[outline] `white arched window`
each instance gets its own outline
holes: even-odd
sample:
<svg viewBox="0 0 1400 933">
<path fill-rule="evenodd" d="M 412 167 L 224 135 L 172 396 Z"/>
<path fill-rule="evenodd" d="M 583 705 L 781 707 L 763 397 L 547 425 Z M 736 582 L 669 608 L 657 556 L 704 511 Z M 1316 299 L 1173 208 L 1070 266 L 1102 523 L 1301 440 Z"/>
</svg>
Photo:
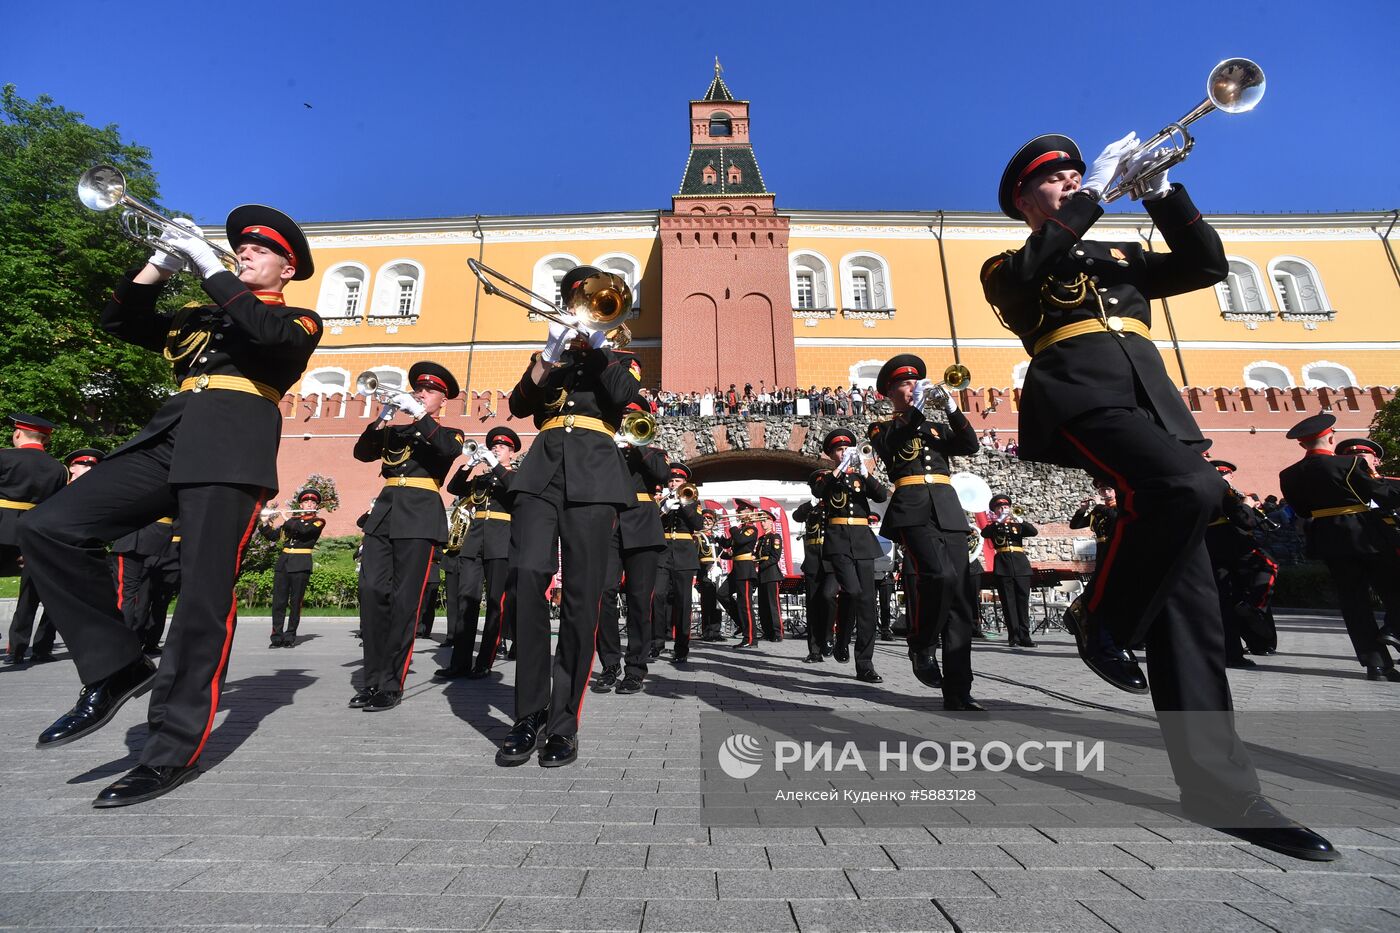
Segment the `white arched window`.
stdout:
<svg viewBox="0 0 1400 933">
<path fill-rule="evenodd" d="M 1305 388 L 1315 388 L 1324 387 L 1336 389 L 1359 385 L 1353 372 L 1347 367 L 1341 364 L 1329 361 L 1316 361 L 1302 366 L 1303 384 Z"/>
<path fill-rule="evenodd" d="M 1018 363 L 1012 368 L 1012 388 L 1023 388 L 1029 365 L 1029 360 Z"/>
<path fill-rule="evenodd" d="M 595 259 L 592 264 L 605 271 L 616 274 L 622 277 L 631 290 L 633 299 L 632 310 L 626 317 L 634 317 L 639 313 L 641 305 L 641 274 L 639 262 L 629 254 L 621 253 L 607 253 Z"/>
<path fill-rule="evenodd" d="M 1275 258 L 1269 265 L 1269 276 L 1282 313 L 1284 320 L 1332 319 L 1334 314 L 1322 286 L 1320 278 L 1312 264 L 1298 257 L 1285 256 Z"/>
<path fill-rule="evenodd" d="M 424 281 L 424 269 L 417 261 L 401 259 L 386 264 L 379 270 L 370 313 L 371 317 L 384 319 L 409 320 L 416 319 L 420 312 Z"/>
<path fill-rule="evenodd" d="M 863 360 L 849 367 L 849 384 L 864 388 L 874 387 L 879 373 L 885 362 L 884 360 Z"/>
<path fill-rule="evenodd" d="M 346 397 L 351 390 L 350 383 L 350 374 L 344 369 L 329 367 L 314 370 L 304 375 L 299 393 L 304 397 L 316 397 L 315 417 L 321 415 L 326 397 L 338 394 Z"/>
<path fill-rule="evenodd" d="M 583 263 L 576 257 L 568 254 L 551 254 L 540 259 L 535 265 L 532 277 L 532 289 L 536 294 L 553 300 L 556 310 L 561 304 L 560 283 L 567 272 Z M 538 316 L 531 314 L 533 320 L 542 320 Z M 546 311 L 551 309 L 541 308 Z"/>
<path fill-rule="evenodd" d="M 1288 388 L 1296 384 L 1291 374 L 1287 368 L 1279 364 L 1268 361 L 1257 361 L 1246 366 L 1243 373 L 1245 386 L 1254 389 L 1263 389 L 1272 388 L 1281 389 Z"/>
<path fill-rule="evenodd" d="M 831 266 L 827 259 L 819 253 L 805 250 L 791 253 L 789 259 L 790 285 L 793 310 L 800 312 L 819 312 L 834 309 L 835 301 L 832 286 Z"/>
<path fill-rule="evenodd" d="M 1224 317 L 1228 320 L 1254 321 L 1271 319 L 1273 315 L 1258 268 L 1250 261 L 1236 257 L 1229 257 L 1229 269 L 1226 279 L 1215 286 L 1220 308 Z"/>
<path fill-rule="evenodd" d="M 321 317 L 326 320 L 341 322 L 358 320 L 364 312 L 367 298 L 370 275 L 367 267 L 357 262 L 342 262 L 330 268 L 324 275 L 316 310 Z"/>
<path fill-rule="evenodd" d="M 843 313 L 849 316 L 889 317 L 894 308 L 888 266 L 884 259 L 873 253 L 864 252 L 848 254 L 840 262 Z"/>
</svg>

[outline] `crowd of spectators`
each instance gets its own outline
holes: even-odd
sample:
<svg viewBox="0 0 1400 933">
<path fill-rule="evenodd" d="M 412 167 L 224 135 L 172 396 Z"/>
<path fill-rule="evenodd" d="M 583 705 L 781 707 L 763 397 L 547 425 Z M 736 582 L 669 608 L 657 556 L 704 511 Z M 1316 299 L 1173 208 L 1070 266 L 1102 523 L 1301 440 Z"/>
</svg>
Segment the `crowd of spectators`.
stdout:
<svg viewBox="0 0 1400 933">
<path fill-rule="evenodd" d="M 674 416 L 775 415 L 819 414 L 831 417 L 863 417 L 869 407 L 882 398 L 873 387 L 845 386 L 801 389 L 794 387 L 769 387 L 761 380 L 757 387 L 747 382 L 741 387 L 733 383 L 726 389 L 717 386 L 703 392 L 676 393 L 665 390 L 653 393 L 643 389 L 657 414 Z"/>
<path fill-rule="evenodd" d="M 1014 436 L 1007 437 L 1003 440 L 998 438 L 998 432 L 994 429 L 987 429 L 982 434 L 980 440 L 981 445 L 985 448 L 1002 452 L 1010 456 L 1017 456 L 1019 446 Z"/>
</svg>

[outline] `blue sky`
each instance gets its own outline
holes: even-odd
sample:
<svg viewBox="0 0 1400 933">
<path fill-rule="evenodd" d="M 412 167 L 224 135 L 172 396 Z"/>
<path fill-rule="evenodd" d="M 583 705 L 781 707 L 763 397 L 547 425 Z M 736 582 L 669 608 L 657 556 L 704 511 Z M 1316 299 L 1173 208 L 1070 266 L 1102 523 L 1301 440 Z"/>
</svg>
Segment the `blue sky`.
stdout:
<svg viewBox="0 0 1400 933">
<path fill-rule="evenodd" d="M 1400 128 L 1395 102 L 1400 85 L 1400 4 L 1392 0 L 1103 4 L 880 2 L 429 3 L 301 2 L 282 4 L 6 3 L 0 47 L 0 82 L 14 82 L 26 98 L 43 94 L 152 148 L 165 203 L 209 223 L 245 200 L 277 205 L 302 221 L 669 208 L 688 152 L 687 101 L 704 93 L 717 54 L 735 96 L 752 101 L 752 132 L 761 169 L 781 209 L 995 210 L 995 186 L 1007 158 L 1025 139 L 1042 132 L 1067 132 L 1089 157 L 1129 129 L 1147 136 L 1200 101 L 1210 66 L 1233 54 L 1254 58 L 1268 73 L 1267 97 L 1253 114 L 1209 116 L 1196 124 L 1197 152 L 1173 173 L 1207 212 L 1385 210 L 1400 207 Z"/>
</svg>

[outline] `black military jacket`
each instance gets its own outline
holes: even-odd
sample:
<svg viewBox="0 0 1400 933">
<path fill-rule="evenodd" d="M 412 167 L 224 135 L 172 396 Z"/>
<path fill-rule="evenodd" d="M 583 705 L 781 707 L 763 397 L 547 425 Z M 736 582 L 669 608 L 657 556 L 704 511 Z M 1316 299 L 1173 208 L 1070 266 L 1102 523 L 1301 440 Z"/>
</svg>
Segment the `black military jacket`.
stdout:
<svg viewBox="0 0 1400 933">
<path fill-rule="evenodd" d="M 511 522 L 501 515 L 510 516 L 515 501 L 511 491 L 516 473 L 499 464 L 487 471 L 468 478 L 472 468 L 464 465 L 458 469 L 447 486 L 448 492 L 455 496 L 465 496 L 473 510 L 466 537 L 458 556 L 476 559 L 509 559 Z"/>
<path fill-rule="evenodd" d="M 67 482 L 67 471 L 63 464 L 46 451 L 35 447 L 0 448 L 0 499 L 21 503 L 39 503 L 63 488 Z M 27 510 L 11 507 L 0 506 L 0 545 L 13 547 L 17 544 L 16 532 L 18 519 Z"/>
<path fill-rule="evenodd" d="M 764 583 L 775 582 L 780 582 L 784 576 L 780 560 L 783 548 L 781 536 L 773 532 L 761 535 L 755 548 L 755 553 L 758 564 L 759 580 Z"/>
<path fill-rule="evenodd" d="M 662 514 L 663 532 L 667 535 L 689 535 L 688 539 L 667 537 L 666 542 L 668 546 L 671 568 L 678 571 L 698 571 L 700 567 L 698 547 L 698 539 L 703 530 L 703 519 L 700 514 L 698 504 L 680 505 L 680 507 L 670 512 Z"/>
<path fill-rule="evenodd" d="M 984 539 L 990 539 L 997 551 L 994 556 L 993 573 L 999 576 L 1029 576 L 1032 569 L 1025 551 L 1002 551 L 1009 547 L 1023 548 L 1025 538 L 1037 536 L 1039 531 L 1033 524 L 1023 521 L 998 522 L 993 521 L 983 527 L 981 534 Z"/>
<path fill-rule="evenodd" d="M 813 504 L 809 501 L 801 504 L 792 513 L 793 520 L 804 523 L 803 540 L 804 550 L 801 568 L 803 574 L 808 576 L 817 574 L 821 570 L 822 560 L 822 546 L 824 534 L 825 509 L 822 503 Z"/>
<path fill-rule="evenodd" d="M 1315 512 L 1332 508 L 1369 505 L 1373 501 L 1382 509 L 1400 507 L 1400 489 L 1371 475 L 1365 462 L 1356 457 L 1310 452 L 1303 459 L 1280 472 L 1280 486 L 1283 497 L 1300 516 L 1313 518 L 1307 528 L 1307 551 L 1309 556 L 1328 561 L 1392 553 L 1391 533 L 1378 510 L 1369 509 L 1361 512 L 1317 518 Z"/>
<path fill-rule="evenodd" d="M 173 518 L 165 518 L 150 523 L 117 539 L 112 545 L 113 554 L 128 556 L 137 560 L 145 559 L 161 553 L 169 545 L 173 532 Z"/>
<path fill-rule="evenodd" d="M 962 411 L 951 412 L 946 425 L 929 420 L 922 411 L 911 409 L 888 420 L 871 423 L 868 432 L 873 449 L 883 462 L 892 481 L 912 476 L 949 475 L 948 458 L 954 455 L 969 455 L 977 452 L 979 444 L 975 431 Z M 943 483 L 896 486 L 882 522 L 883 530 L 926 524 L 931 521 L 940 530 L 952 532 L 969 530 L 965 514 L 953 486 Z"/>
<path fill-rule="evenodd" d="M 319 517 L 306 518 L 290 517 L 276 528 L 268 524 L 259 525 L 259 531 L 266 539 L 278 542 L 280 551 L 275 570 L 282 572 L 310 572 L 313 568 L 312 554 L 287 553 L 287 549 L 298 550 L 309 550 L 314 548 L 326 525 L 325 520 Z"/>
<path fill-rule="evenodd" d="M 622 548 L 626 550 L 664 548 L 668 543 L 664 537 L 659 506 L 653 497 L 655 489 L 669 479 L 669 469 L 664 453 L 652 447 L 627 447 L 622 450 L 633 492 L 631 502 L 618 512 L 618 526 Z"/>
<path fill-rule="evenodd" d="M 731 528 L 727 538 L 721 539 L 723 543 L 720 556 L 732 560 L 729 578 L 737 581 L 757 579 L 757 563 L 754 557 L 754 552 L 759 536 L 757 529 L 753 524 L 744 524 L 737 528 Z"/>
<path fill-rule="evenodd" d="M 1097 330 L 1059 342 L 1035 353 L 1036 342 L 1062 326 L 1094 320 L 1134 319 L 1151 326 L 1150 300 L 1197 290 L 1223 281 L 1229 264 L 1217 233 L 1204 221 L 1182 186 L 1176 184 L 1168 195 L 1144 205 L 1162 234 L 1171 252 L 1146 252 L 1139 243 L 1107 243 L 1083 239 L 1104 210 L 1090 194 L 1077 193 L 1020 248 L 989 259 L 981 271 L 985 296 L 1032 355 L 1020 401 L 1019 457 L 1074 466 L 1074 457 L 1059 440 L 1057 431 L 1074 417 L 1097 408 L 1146 408 L 1179 441 L 1203 448 L 1202 434 L 1163 365 L 1161 355 L 1151 339 L 1125 331 Z"/>
<path fill-rule="evenodd" d="M 1220 515 L 1208 522 L 1205 534 L 1205 541 L 1213 567 L 1232 567 L 1255 549 L 1254 533 L 1261 525 L 1261 517 L 1258 512 L 1246 504 L 1242 496 L 1227 483 L 1223 483 Z"/>
<path fill-rule="evenodd" d="M 446 510 L 440 492 L 396 483 L 398 478 L 431 478 L 441 487 L 455 459 L 461 454 L 464 438 L 462 431 L 438 423 L 433 417 L 426 415 L 411 424 L 392 424 L 382 427 L 380 422 L 371 423 L 356 442 L 353 451 L 355 458 L 363 462 L 382 461 L 381 475 L 386 478 L 386 485 L 378 494 L 370 514 L 363 527 L 365 533 L 395 538 L 425 538 L 444 543 L 447 536 Z"/>
<path fill-rule="evenodd" d="M 596 417 L 615 432 L 626 407 L 640 389 L 640 370 L 631 354 L 602 349 L 564 352 L 561 363 L 548 371 L 538 386 L 530 379 L 534 358 L 508 399 L 511 413 L 516 418 L 533 417 L 537 429 L 555 417 Z M 621 508 L 635 502 L 635 492 L 621 452 L 609 434 L 577 426 L 540 431 L 521 466 L 513 488 L 517 493 L 539 494 L 560 469 L 564 469 L 565 493 L 570 502 L 611 503 Z"/>
<path fill-rule="evenodd" d="M 1069 527 L 1073 529 L 1090 528 L 1094 534 L 1096 542 L 1100 544 L 1106 543 L 1112 532 L 1117 519 L 1117 509 L 1103 504 L 1095 504 L 1088 507 L 1082 507 L 1070 518 Z"/>
<path fill-rule="evenodd" d="M 871 514 L 870 502 L 884 502 L 888 497 L 888 489 L 874 476 L 864 477 L 857 474 L 835 474 L 830 471 L 822 471 L 815 476 L 809 484 L 813 494 L 822 500 L 827 517 L 822 549 L 823 560 L 829 560 L 836 555 L 846 555 L 856 559 L 873 559 L 883 554 L 868 521 Z M 835 519 L 857 519 L 865 518 L 867 523 L 843 524 Z"/>
<path fill-rule="evenodd" d="M 239 376 L 267 385 L 280 399 L 301 376 L 322 335 L 321 320 L 314 311 L 282 305 L 280 295 L 257 296 L 229 271 L 219 272 L 202 282 L 215 304 L 158 313 L 154 304 L 163 286 L 134 284 L 134 270 L 119 285 L 100 316 L 103 329 L 119 338 L 172 358 L 177 383 L 205 376 Z M 219 389 L 180 392 L 170 397 L 142 430 L 108 457 L 118 455 L 166 431 L 176 431 L 169 478 L 172 483 L 218 483 L 255 485 L 275 492 L 278 482 L 276 464 L 283 419 L 278 403 L 248 392 Z"/>
</svg>

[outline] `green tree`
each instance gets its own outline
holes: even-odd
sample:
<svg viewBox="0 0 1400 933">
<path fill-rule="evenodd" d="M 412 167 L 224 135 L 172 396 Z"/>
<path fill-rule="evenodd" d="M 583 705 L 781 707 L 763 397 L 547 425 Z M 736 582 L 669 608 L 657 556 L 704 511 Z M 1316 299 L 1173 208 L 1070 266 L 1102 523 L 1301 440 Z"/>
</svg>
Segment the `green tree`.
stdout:
<svg viewBox="0 0 1400 933">
<path fill-rule="evenodd" d="M 1381 466 L 1381 473 L 1392 476 L 1400 475 L 1400 394 L 1379 408 L 1371 423 L 1369 433 L 1370 437 L 1383 447 L 1387 455 Z"/>
<path fill-rule="evenodd" d="M 157 206 L 157 185 L 146 148 L 123 140 L 114 124 L 98 129 L 44 95 L 31 102 L 19 96 L 13 84 L 0 89 L 0 317 L 0 417 L 16 410 L 36 413 L 58 423 L 51 449 L 58 455 L 87 444 L 109 450 L 143 426 L 173 387 L 170 365 L 158 355 L 112 338 L 98 324 L 100 311 L 123 270 L 140 263 L 150 251 L 121 234 L 117 210 L 99 214 L 83 207 L 76 197 L 76 181 L 85 169 L 106 161 L 125 172 L 132 195 Z M 203 296 L 191 276 L 179 276 L 162 299 L 171 308 Z"/>
</svg>

